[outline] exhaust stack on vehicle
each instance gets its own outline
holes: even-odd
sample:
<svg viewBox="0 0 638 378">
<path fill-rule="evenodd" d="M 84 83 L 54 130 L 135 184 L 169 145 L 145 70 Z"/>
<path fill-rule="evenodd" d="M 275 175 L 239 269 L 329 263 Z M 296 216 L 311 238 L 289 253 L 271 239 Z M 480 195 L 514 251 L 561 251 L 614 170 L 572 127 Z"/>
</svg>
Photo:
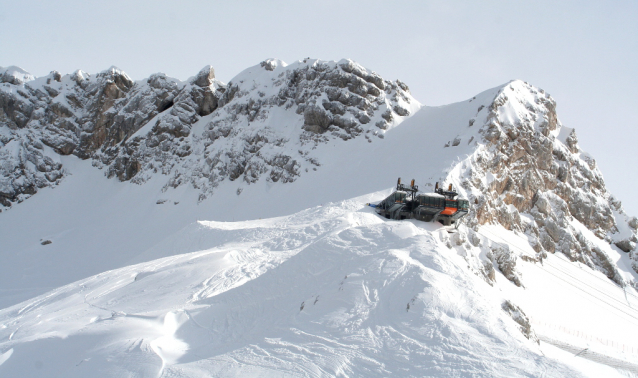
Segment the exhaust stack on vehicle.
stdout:
<svg viewBox="0 0 638 378">
<path fill-rule="evenodd" d="M 455 224 L 469 212 L 469 201 L 461 198 L 456 198 L 459 194 L 453 190 L 453 185 L 450 183 L 446 192 L 440 186 L 438 182 L 436 182 L 434 193 L 423 193 L 417 194 L 419 190 L 413 178 L 409 187 L 401 184 L 401 178 L 398 178 L 396 191 L 376 205 L 370 205 L 376 208 L 378 214 L 388 219 L 402 220 L 403 219 L 415 219 L 427 222 L 437 221 L 444 225 L 448 226 Z"/>
</svg>

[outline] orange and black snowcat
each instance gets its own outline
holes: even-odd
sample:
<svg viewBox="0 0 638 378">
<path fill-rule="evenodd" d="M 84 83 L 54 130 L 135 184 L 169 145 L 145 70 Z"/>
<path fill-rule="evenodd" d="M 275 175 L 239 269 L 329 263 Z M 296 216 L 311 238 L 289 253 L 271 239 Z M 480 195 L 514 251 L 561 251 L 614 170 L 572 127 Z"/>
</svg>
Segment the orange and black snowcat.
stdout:
<svg viewBox="0 0 638 378">
<path fill-rule="evenodd" d="M 452 183 L 446 192 L 440 187 L 437 181 L 434 193 L 422 193 L 418 194 L 418 186 L 415 185 L 415 179 L 412 180 L 410 186 L 403 185 L 399 177 L 397 185 L 396 191 L 376 205 L 370 205 L 376 208 L 376 212 L 388 219 L 394 219 L 398 220 L 407 219 L 415 219 L 427 222 L 437 221 L 446 226 L 452 225 L 458 222 L 458 220 L 468 214 L 469 208 L 469 204 L 468 200 L 459 198 L 455 199 L 459 194 L 453 190 Z"/>
</svg>

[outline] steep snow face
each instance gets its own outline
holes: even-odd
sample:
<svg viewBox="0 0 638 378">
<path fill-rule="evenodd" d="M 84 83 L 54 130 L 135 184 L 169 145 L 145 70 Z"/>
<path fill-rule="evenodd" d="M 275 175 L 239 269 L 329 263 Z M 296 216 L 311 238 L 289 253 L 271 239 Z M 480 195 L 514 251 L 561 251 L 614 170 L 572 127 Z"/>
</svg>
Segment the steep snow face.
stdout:
<svg viewBox="0 0 638 378">
<path fill-rule="evenodd" d="M 432 223 L 384 221 L 361 203 L 384 197 L 380 194 L 310 209 L 287 217 L 231 223 L 204 221 L 191 224 L 148 253 L 156 257 L 176 249 L 193 252 L 159 259 L 104 273 L 79 281 L 0 312 L 0 376 L 84 377 L 88 375 L 110 376 L 282 376 L 307 377 L 330 376 L 433 376 L 519 377 L 544 375 L 577 377 L 582 375 L 561 362 L 543 356 L 523 311 L 466 268 L 466 260 L 445 245 L 446 232 Z M 615 376 L 612 369 L 602 370 L 606 376 Z"/>
</svg>

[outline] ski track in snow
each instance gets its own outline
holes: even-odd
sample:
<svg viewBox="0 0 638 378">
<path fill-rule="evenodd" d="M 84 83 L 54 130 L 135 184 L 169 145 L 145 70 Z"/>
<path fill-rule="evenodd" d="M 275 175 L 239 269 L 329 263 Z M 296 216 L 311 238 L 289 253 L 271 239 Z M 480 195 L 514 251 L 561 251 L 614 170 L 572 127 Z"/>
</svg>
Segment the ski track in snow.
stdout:
<svg viewBox="0 0 638 378">
<path fill-rule="evenodd" d="M 638 364 L 631 363 L 591 351 L 587 348 L 581 348 L 549 337 L 541 336 L 540 338 L 542 341 L 574 354 L 574 357 L 581 357 L 601 364 L 628 371 L 634 374 L 638 374 Z"/>
<path fill-rule="evenodd" d="M 412 221 L 385 221 L 356 199 L 306 210 L 287 217 L 241 222 L 197 222 L 167 239 L 169 244 L 183 242 L 199 251 L 168 257 L 110 271 L 62 287 L 34 299 L 0 311 L 0 376 L 48 376 L 52 377 L 121 376 L 191 377 L 206 374 L 216 376 L 275 376 L 308 377 L 337 376 L 535 376 L 542 370 L 547 377 L 579 376 L 579 372 L 559 362 L 542 357 L 542 349 L 522 336 L 511 319 L 500 308 L 503 294 L 467 271 L 465 260 L 442 242 L 445 233 L 435 225 Z"/>
</svg>

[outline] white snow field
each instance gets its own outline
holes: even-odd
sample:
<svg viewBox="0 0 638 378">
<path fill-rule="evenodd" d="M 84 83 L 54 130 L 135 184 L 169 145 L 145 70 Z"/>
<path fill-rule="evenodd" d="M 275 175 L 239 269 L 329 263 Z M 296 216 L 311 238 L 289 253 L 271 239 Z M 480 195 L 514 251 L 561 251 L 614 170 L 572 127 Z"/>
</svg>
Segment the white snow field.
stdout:
<svg viewBox="0 0 638 378">
<path fill-rule="evenodd" d="M 384 199 L 399 175 L 406 181 L 414 177 L 425 192 L 437 181 L 457 182 L 479 145 L 479 127 L 468 126 L 468 118 L 485 125 L 488 107 L 504 86 L 487 91 L 470 100 L 442 107 L 424 107 L 371 143 L 363 138 L 319 144 L 309 153 L 322 159 L 319 169 L 302 174 L 291 184 L 260 181 L 250 185 L 224 180 L 206 200 L 198 202 L 198 191 L 185 185 L 163 191 L 165 176 L 158 174 L 142 185 L 106 179 L 102 171 L 74 157 L 59 157 L 70 174 L 57 187 L 43 189 L 27 200 L 0 214 L 0 377 L 388 377 L 638 377 L 638 293 L 629 287 L 623 289 L 600 273 L 568 260 L 561 253 L 551 254 L 541 263 L 518 259 L 515 265 L 523 285 L 519 288 L 496 269 L 492 286 L 479 271 L 489 250 L 505 243 L 520 256 L 535 255 L 526 236 L 495 225 L 481 226 L 470 244 L 471 231 L 462 227 L 453 235 L 438 225 L 409 220 L 395 221 L 379 217 L 366 203 Z M 614 259 L 620 277 L 637 279 L 627 255 L 601 240 L 599 248 Z M 528 340 L 521 331 L 521 326 L 502 308 L 505 302 L 519 307 L 531 320 L 532 332 Z M 282 113 L 277 123 L 299 122 Z M 192 128 L 194 134 L 202 131 L 203 120 Z"/>
<path fill-rule="evenodd" d="M 381 193 L 311 208 L 289 216 L 260 220 L 233 222 L 195 221 L 147 252 L 147 257 L 182 253 L 110 271 L 78 281 L 0 311 L 0 350 L 3 354 L 0 377 L 100 377 L 310 376 L 368 376 L 595 377 L 627 376 L 610 367 L 560 353 L 544 343 L 540 346 L 524 337 L 513 320 L 500 307 L 506 298 L 534 315 L 543 314 L 545 320 L 612 337 L 606 329 L 636 329 L 636 310 L 624 315 L 617 309 L 605 308 L 587 295 L 576 296 L 568 278 L 547 282 L 546 268 L 523 266 L 527 288 L 518 288 L 501 276 L 494 288 L 473 273 L 460 253 L 481 254 L 480 248 L 447 247 L 448 233 L 437 225 L 415 221 L 393 221 L 380 218 L 364 202 L 384 197 Z M 615 292 L 595 276 L 579 278 L 589 286 Z M 619 357 L 636 364 L 638 355 L 626 353 Z"/>
</svg>

